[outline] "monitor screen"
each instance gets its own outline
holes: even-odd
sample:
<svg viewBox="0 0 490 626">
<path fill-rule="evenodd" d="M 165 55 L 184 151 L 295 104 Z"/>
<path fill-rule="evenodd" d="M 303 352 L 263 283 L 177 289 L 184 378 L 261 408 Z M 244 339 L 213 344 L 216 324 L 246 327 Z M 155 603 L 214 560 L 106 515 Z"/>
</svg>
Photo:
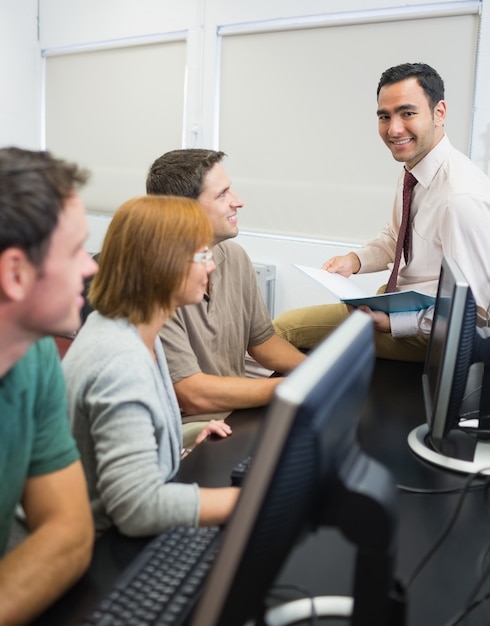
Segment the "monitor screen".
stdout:
<svg viewBox="0 0 490 626">
<path fill-rule="evenodd" d="M 480 471 L 490 474 L 490 443 L 480 427 L 481 408 L 485 406 L 484 369 L 487 347 L 484 341 L 476 342 L 479 336 L 476 324 L 476 304 L 469 284 L 453 259 L 443 258 L 431 333 L 422 381 L 426 418 L 426 422 L 409 433 L 408 442 L 413 452 L 425 460 L 446 469 L 466 473 Z"/>
<path fill-rule="evenodd" d="M 444 258 L 442 262 L 437 296 L 431 333 L 422 381 L 426 415 L 431 439 L 435 445 L 448 434 L 450 430 L 458 426 L 464 396 L 471 364 L 476 324 L 476 305 L 469 285 L 456 263 L 451 258 Z"/>
<path fill-rule="evenodd" d="M 234 512 L 224 531 L 223 542 L 191 621 L 192 626 L 231 626 L 244 624 L 258 614 L 265 598 L 289 553 L 304 535 L 322 525 L 341 525 L 346 535 L 362 532 L 371 543 L 368 552 L 379 555 L 378 549 L 391 551 L 393 544 L 392 528 L 395 524 L 396 490 L 388 472 L 360 450 L 356 437 L 359 416 L 370 383 L 375 357 L 371 317 L 356 311 L 311 353 L 309 357 L 277 387 L 259 436 L 251 467 L 244 481 L 241 494 Z M 373 611 L 379 625 L 383 624 L 383 600 L 379 601 L 372 585 L 374 571 L 368 568 L 370 573 L 368 600 L 373 601 L 365 621 L 358 620 L 357 624 L 373 624 Z M 370 502 L 370 489 L 376 493 L 376 506 L 371 508 L 362 525 L 356 523 L 361 516 L 356 508 L 356 492 L 363 504 Z M 354 598 L 354 611 L 366 608 Z M 383 510 L 381 523 L 373 511 Z M 349 482 L 348 490 L 342 489 Z"/>
</svg>

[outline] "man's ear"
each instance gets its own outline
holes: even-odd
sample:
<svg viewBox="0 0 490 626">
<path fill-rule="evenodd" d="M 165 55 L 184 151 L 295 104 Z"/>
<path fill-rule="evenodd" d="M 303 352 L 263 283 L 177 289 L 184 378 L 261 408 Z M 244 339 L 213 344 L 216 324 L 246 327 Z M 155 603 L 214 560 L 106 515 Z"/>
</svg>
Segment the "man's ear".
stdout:
<svg viewBox="0 0 490 626">
<path fill-rule="evenodd" d="M 446 103 L 444 100 L 440 100 L 434 108 L 434 122 L 436 127 L 444 126 L 446 115 Z"/>
<path fill-rule="evenodd" d="M 0 289 L 6 298 L 12 301 L 17 302 L 23 300 L 30 290 L 36 274 L 36 270 L 23 251 L 19 248 L 12 247 L 5 250 L 0 254 Z"/>
</svg>

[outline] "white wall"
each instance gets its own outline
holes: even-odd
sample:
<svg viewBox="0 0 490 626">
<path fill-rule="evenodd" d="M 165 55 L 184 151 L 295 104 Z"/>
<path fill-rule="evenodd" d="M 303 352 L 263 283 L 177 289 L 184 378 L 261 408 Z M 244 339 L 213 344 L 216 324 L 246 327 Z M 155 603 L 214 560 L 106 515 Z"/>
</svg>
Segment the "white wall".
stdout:
<svg viewBox="0 0 490 626">
<path fill-rule="evenodd" d="M 284 311 L 301 306 L 327 303 L 336 301 L 329 292 L 295 268 L 294 264 L 318 267 L 329 257 L 346 253 L 356 246 L 318 240 L 294 239 L 270 236 L 261 236 L 254 233 L 242 233 L 234 240 L 242 246 L 254 262 L 276 266 L 276 272 L 274 312 L 275 316 Z M 90 214 L 89 219 L 90 236 L 87 242 L 87 249 L 92 253 L 100 250 L 107 227 L 110 221 L 110 216 Z M 387 281 L 388 271 L 355 276 L 351 278 L 369 294 L 374 294 L 379 286 Z"/>
<path fill-rule="evenodd" d="M 37 36 L 37 0 L 0 0 L 0 146 L 15 145 L 29 149 L 39 148 L 41 121 L 41 59 Z"/>
<path fill-rule="evenodd" d="M 39 0 L 40 15 L 39 24 L 40 36 L 38 41 L 38 0 L 0 0 L 0 82 L 2 89 L 0 101 L 0 145 L 15 144 L 30 147 L 40 147 L 42 142 L 43 111 L 41 50 L 58 49 L 185 30 L 189 33 L 188 71 L 190 88 L 186 105 L 188 120 L 186 145 L 211 146 L 215 136 L 216 28 L 274 20 L 278 22 L 346 11 L 344 0 L 247 0 L 185 0 L 74 0 Z M 490 0 L 481 0 L 482 14 L 472 138 L 472 159 L 488 173 L 490 158 Z M 445 6 L 464 7 L 466 2 L 458 0 L 440 3 L 418 0 L 401 3 L 397 0 L 351 0 L 348 5 L 349 12 L 393 10 L 397 7 Z M 457 47 L 457 41 L 447 45 Z"/>
<path fill-rule="evenodd" d="M 347 6 L 343 0 L 228 0 L 81 0 L 39 0 L 41 36 L 37 37 L 37 0 L 0 0 L 0 83 L 3 91 L 0 100 L 0 145 L 15 144 L 31 148 L 42 148 L 44 139 L 43 54 L 54 50 L 71 49 L 123 41 L 129 42 L 167 33 L 186 31 L 187 43 L 187 87 L 183 141 L 185 146 L 216 146 L 218 118 L 216 86 L 219 39 L 216 35 L 218 28 L 259 28 L 273 23 L 287 25 L 291 21 L 305 20 L 310 22 L 321 15 L 365 10 L 375 16 L 377 11 L 451 6 L 463 9 L 467 3 L 456 0 L 443 3 L 415 0 L 402 3 L 398 0 L 351 0 Z M 308 241 L 293 237 L 285 238 L 242 232 L 238 240 L 247 250 L 254 261 L 275 264 L 277 268 L 276 313 L 289 308 L 326 301 L 328 295 L 290 266 L 294 262 L 307 265 L 318 265 L 332 254 L 344 252 L 356 246 L 354 242 Z M 475 91 L 476 96 L 472 123 L 471 158 L 489 174 L 490 148 L 490 0 L 482 0 L 482 16 Z M 91 216 L 90 223 L 95 238 L 105 231 L 107 217 Z M 358 277 L 372 291 L 382 282 L 381 277 Z M 447 45 L 457 48 L 458 42 L 454 40 Z M 359 51 L 353 50 L 353 54 L 359 54 L 361 67 L 363 62 Z"/>
<path fill-rule="evenodd" d="M 417 12 L 426 7 L 436 13 L 448 7 L 464 12 L 465 6 L 476 4 L 470 1 L 452 0 L 445 2 L 435 2 L 428 0 L 410 0 L 402 3 L 398 0 L 351 0 L 347 6 L 343 0 L 251 0 L 245 2 L 238 0 L 94 0 L 39 0 L 40 12 L 40 48 L 46 50 L 68 48 L 140 38 L 178 31 L 187 31 L 188 51 L 188 88 L 186 108 L 187 123 L 185 141 L 186 147 L 199 146 L 218 147 L 213 144 L 217 136 L 216 97 L 218 47 L 220 39 L 217 35 L 217 29 L 250 27 L 254 30 L 269 25 L 303 22 L 309 24 L 319 17 L 332 14 L 343 16 L 357 12 L 366 14 L 375 21 L 377 12 L 381 15 L 387 11 Z M 490 126 L 490 0 L 482 0 L 482 23 L 480 48 L 478 58 L 477 92 L 472 140 L 472 157 L 482 169 L 488 169 L 489 158 Z M 447 41 L 448 53 L 457 48 L 458 41 Z M 352 51 L 359 56 L 359 68 L 363 67 L 362 50 Z M 410 42 L 409 54 L 416 54 L 415 42 Z M 13 7 L 15 0 L 0 0 Z"/>
</svg>

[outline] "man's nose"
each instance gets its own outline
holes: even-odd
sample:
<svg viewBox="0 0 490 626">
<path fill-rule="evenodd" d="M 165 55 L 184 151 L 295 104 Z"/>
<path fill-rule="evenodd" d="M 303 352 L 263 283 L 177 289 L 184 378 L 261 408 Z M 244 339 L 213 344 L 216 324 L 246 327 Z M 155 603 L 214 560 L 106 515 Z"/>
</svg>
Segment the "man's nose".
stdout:
<svg viewBox="0 0 490 626">
<path fill-rule="evenodd" d="M 389 130 L 389 134 L 392 135 L 398 135 L 404 132 L 404 125 L 402 120 L 399 116 L 395 116 L 390 119 Z"/>
<path fill-rule="evenodd" d="M 84 278 L 90 277 L 96 274 L 99 268 L 98 264 L 91 254 L 84 250 L 85 254 L 84 273 L 83 271 Z"/>
<path fill-rule="evenodd" d="M 231 205 L 235 207 L 236 208 L 243 207 L 244 203 L 242 199 L 234 192 L 230 191 L 232 197 L 231 198 Z"/>
</svg>

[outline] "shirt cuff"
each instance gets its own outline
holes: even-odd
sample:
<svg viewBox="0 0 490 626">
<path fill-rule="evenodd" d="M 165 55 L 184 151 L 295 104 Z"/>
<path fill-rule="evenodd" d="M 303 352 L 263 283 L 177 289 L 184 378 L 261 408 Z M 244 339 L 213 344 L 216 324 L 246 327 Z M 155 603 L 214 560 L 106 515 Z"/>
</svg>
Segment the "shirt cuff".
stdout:
<svg viewBox="0 0 490 626">
<path fill-rule="evenodd" d="M 395 338 L 419 336 L 428 339 L 431 333 L 432 323 L 434 312 L 434 305 L 423 310 L 409 312 L 391 313 L 390 318 L 391 335 Z"/>
<path fill-rule="evenodd" d="M 412 336 L 416 336 L 419 334 L 419 330 L 417 312 L 402 312 L 400 313 L 389 313 L 390 321 L 391 333 L 394 338 L 399 338 Z"/>
</svg>

